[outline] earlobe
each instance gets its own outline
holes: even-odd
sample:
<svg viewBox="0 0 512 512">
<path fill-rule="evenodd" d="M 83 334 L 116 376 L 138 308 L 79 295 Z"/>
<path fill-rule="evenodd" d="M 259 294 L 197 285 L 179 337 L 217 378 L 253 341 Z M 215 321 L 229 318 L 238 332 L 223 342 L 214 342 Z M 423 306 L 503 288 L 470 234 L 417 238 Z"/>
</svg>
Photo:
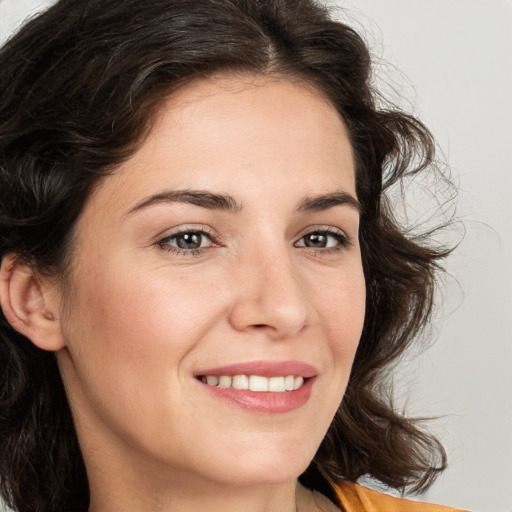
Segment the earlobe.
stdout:
<svg viewBox="0 0 512 512">
<path fill-rule="evenodd" d="M 28 338 L 38 347 L 44 350 L 53 351 L 60 350 L 65 345 L 61 329 L 57 305 L 50 286 L 43 282 L 43 279 L 34 274 L 31 267 L 23 262 L 14 254 L 10 254 L 4 257 L 0 270 L 0 304 L 7 320 L 16 330 Z"/>
</svg>

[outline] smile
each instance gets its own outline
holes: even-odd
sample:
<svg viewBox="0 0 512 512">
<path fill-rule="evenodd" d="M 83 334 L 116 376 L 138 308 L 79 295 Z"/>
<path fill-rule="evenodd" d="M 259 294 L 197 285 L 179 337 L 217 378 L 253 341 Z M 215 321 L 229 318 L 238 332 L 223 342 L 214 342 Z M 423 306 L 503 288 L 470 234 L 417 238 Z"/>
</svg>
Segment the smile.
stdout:
<svg viewBox="0 0 512 512">
<path fill-rule="evenodd" d="M 295 360 L 285 361 L 253 361 L 243 362 L 217 367 L 204 368 L 196 372 L 194 376 L 197 381 L 209 395 L 228 404 L 253 412 L 261 414 L 280 414 L 290 412 L 300 408 L 307 403 L 319 376 L 318 370 L 312 365 Z"/>
<path fill-rule="evenodd" d="M 268 377 L 257 375 L 223 375 L 217 376 L 211 375 L 209 376 L 201 376 L 201 380 L 204 384 L 225 389 L 231 388 L 239 390 L 249 390 L 255 392 L 270 392 L 281 393 L 300 389 L 304 384 L 304 378 L 301 376 L 296 376 L 292 375 Z"/>
</svg>

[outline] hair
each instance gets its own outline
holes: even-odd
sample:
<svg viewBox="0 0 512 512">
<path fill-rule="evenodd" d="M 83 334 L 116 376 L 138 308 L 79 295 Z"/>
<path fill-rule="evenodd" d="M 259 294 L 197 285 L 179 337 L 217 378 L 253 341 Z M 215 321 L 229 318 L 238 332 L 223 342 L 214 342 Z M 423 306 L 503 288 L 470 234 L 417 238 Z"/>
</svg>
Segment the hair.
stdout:
<svg viewBox="0 0 512 512">
<path fill-rule="evenodd" d="M 335 20 L 327 8 L 310 0 L 63 0 L 30 21 L 0 50 L 0 258 L 11 252 L 37 271 L 57 276 L 65 275 L 72 253 L 73 228 L 92 190 L 134 152 L 149 131 L 155 110 L 171 92 L 194 80 L 224 74 L 274 75 L 311 84 L 324 94 L 336 108 L 347 126 L 356 161 L 356 193 L 362 206 L 360 239 L 367 296 L 363 331 L 345 397 L 313 461 L 299 480 L 334 500 L 333 483 L 369 476 L 395 489 L 425 490 L 447 463 L 442 445 L 415 421 L 396 411 L 390 397 L 388 371 L 423 330 L 432 313 L 434 287 L 446 250 L 400 229 L 385 194 L 389 187 L 417 173 L 435 168 L 434 140 L 422 122 L 395 108 L 379 106 L 378 93 L 372 89 L 370 52 L 362 38 L 350 26 Z M 8 506 L 20 512 L 87 511 L 89 500 L 87 475 L 54 353 L 42 351 L 12 328 L 0 312 L 0 489 Z"/>
</svg>

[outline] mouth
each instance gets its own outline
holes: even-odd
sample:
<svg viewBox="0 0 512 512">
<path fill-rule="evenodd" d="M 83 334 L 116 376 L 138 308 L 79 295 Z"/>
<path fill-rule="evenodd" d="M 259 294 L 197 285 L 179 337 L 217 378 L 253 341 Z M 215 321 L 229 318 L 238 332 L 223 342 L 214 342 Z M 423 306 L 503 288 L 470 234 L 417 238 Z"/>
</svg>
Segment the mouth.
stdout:
<svg viewBox="0 0 512 512">
<path fill-rule="evenodd" d="M 281 393 L 298 390 L 304 385 L 307 379 L 301 376 L 290 375 L 282 376 L 267 377 L 259 375 L 219 375 L 202 375 L 197 377 L 201 382 L 210 386 L 226 389 L 230 388 L 240 390 L 249 390 L 255 392 L 264 392 Z"/>
<path fill-rule="evenodd" d="M 223 401 L 250 411 L 269 414 L 284 413 L 300 408 L 308 401 L 318 374 L 317 370 L 311 365 L 295 361 L 275 362 L 256 361 L 204 370 L 194 375 L 197 381 L 199 381 L 210 394 Z"/>
</svg>

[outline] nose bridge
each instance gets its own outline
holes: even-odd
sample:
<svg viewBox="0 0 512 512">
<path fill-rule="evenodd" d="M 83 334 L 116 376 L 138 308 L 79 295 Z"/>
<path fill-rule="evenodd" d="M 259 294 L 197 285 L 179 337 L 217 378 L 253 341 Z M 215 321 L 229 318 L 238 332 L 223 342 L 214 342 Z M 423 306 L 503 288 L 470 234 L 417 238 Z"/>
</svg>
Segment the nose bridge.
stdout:
<svg viewBox="0 0 512 512">
<path fill-rule="evenodd" d="M 278 244 L 274 242 L 269 249 L 267 244 L 259 245 L 258 250 L 253 250 L 244 260 L 241 271 L 241 285 L 232 310 L 232 321 L 234 326 L 240 330 L 265 328 L 275 337 L 289 336 L 298 333 L 310 320 L 313 312 L 313 308 L 308 299 L 304 284 L 290 249 L 285 242 Z"/>
</svg>

